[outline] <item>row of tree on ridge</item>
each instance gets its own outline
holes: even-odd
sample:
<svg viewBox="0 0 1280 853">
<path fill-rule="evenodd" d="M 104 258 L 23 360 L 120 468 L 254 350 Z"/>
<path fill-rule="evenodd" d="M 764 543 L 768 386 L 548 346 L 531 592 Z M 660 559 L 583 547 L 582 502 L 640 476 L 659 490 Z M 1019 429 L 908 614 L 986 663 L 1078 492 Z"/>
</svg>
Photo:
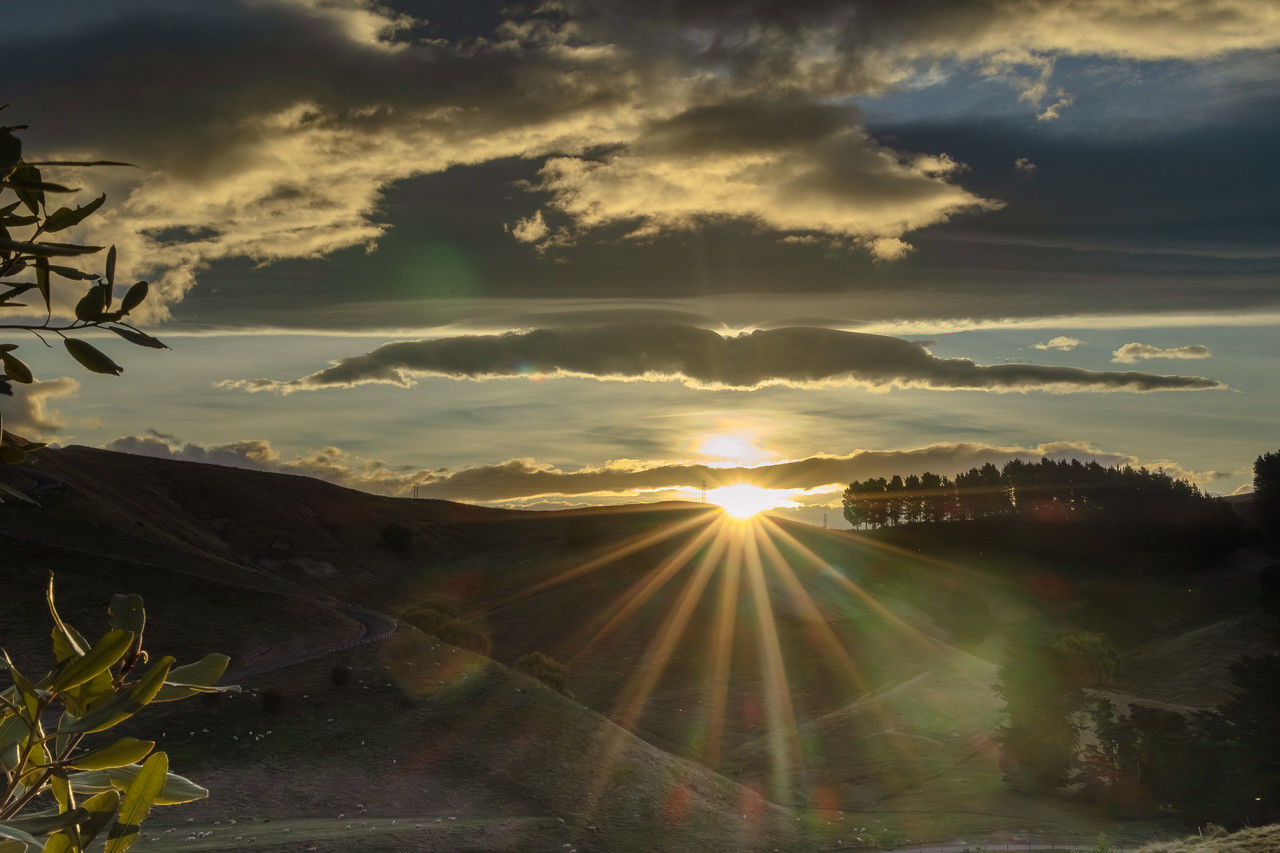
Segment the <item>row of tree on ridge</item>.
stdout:
<svg viewBox="0 0 1280 853">
<path fill-rule="evenodd" d="M 1152 471 L 1142 468 L 1104 466 L 1094 461 L 1045 459 L 1037 463 L 1014 459 L 999 467 L 991 463 L 948 477 L 929 472 L 852 482 L 843 494 L 844 516 L 854 528 L 894 526 L 906 523 L 967 520 L 1013 514 L 1058 520 L 1087 513 L 1165 510 L 1175 507 L 1192 507 L 1216 500 L 1185 479 L 1175 479 L 1162 470 Z"/>
</svg>

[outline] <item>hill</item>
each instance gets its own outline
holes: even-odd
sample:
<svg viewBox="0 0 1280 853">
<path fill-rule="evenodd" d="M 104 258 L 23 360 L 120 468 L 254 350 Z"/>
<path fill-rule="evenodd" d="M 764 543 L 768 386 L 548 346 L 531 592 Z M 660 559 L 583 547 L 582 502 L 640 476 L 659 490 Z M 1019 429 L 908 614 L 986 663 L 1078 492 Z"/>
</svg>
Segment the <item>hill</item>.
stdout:
<svg viewBox="0 0 1280 853">
<path fill-rule="evenodd" d="M 640 849 L 660 827 L 674 847 L 733 837 L 737 847 L 933 838 L 1019 830 L 1151 834 L 1155 824 L 1122 824 L 1071 801 L 1020 798 L 1002 784 L 992 737 L 998 704 L 990 688 L 1008 636 L 1030 622 L 1054 631 L 1106 630 L 1124 653 L 1116 691 L 1125 697 L 1206 706 L 1222 697 L 1227 661 L 1241 650 L 1266 647 L 1270 623 L 1256 614 L 1256 557 L 1226 553 L 1189 565 L 1184 550 L 1148 545 L 1141 554 L 1103 552 L 1062 529 L 1033 532 L 987 523 L 892 528 L 870 534 L 823 530 L 775 519 L 740 525 L 701 504 L 660 504 L 534 513 L 374 496 L 299 477 L 67 447 L 39 453 L 39 471 L 67 485 L 42 496 L 43 508 L 0 507 L 0 543 L 10 651 L 34 656 L 48 634 L 41 594 L 47 569 L 56 570 L 64 616 L 93 625 L 111 592 L 143 589 L 153 616 L 149 646 L 188 657 L 214 648 L 232 654 L 241 678 L 260 695 L 167 709 L 162 724 L 176 765 L 212 786 L 216 797 L 183 813 L 201 819 L 272 820 L 277 834 L 285 820 L 320 843 L 343 840 L 353 813 L 376 835 L 422 824 L 422 844 L 483 849 L 578 845 Z M 379 613 L 420 619 L 424 607 L 467 628 L 454 640 L 489 652 L 490 661 L 402 625 L 392 633 Z M 508 668 L 534 650 L 566 663 L 572 700 Z M 326 673 L 341 662 L 358 674 L 355 688 L 336 690 Z"/>
</svg>

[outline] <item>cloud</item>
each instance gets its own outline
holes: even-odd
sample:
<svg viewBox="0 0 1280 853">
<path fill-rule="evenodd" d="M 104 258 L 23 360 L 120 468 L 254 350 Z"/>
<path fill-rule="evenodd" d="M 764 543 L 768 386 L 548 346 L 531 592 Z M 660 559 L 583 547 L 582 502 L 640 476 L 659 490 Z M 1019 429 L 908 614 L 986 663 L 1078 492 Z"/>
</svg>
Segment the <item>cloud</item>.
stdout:
<svg viewBox="0 0 1280 853">
<path fill-rule="evenodd" d="M 1042 350 L 1052 350 L 1069 351 L 1073 350 L 1084 342 L 1070 336 L 1057 336 L 1045 342 L 1033 345 L 1035 349 Z"/>
<path fill-rule="evenodd" d="M 122 3 L 103 9 L 33 11 L 0 38 L 13 60 L 12 88 L 25 94 L 13 110 L 40 132 L 41 154 L 109 156 L 142 164 L 139 173 L 94 173 L 87 184 L 108 189 L 112 202 L 82 228 L 87 239 L 120 243 L 120 276 L 157 280 L 157 310 L 180 299 L 212 262 L 236 258 L 258 263 L 321 256 L 378 241 L 388 228 L 378 211 L 386 188 L 407 178 L 512 158 L 545 160 L 539 180 L 526 186 L 584 235 L 607 238 L 609 225 L 630 224 L 633 238 L 735 217 L 783 237 L 819 234 L 863 247 L 884 262 L 907 254 L 911 231 L 998 204 L 960 186 L 943 153 L 921 158 L 870 138 L 856 114 L 830 105 L 856 97 L 920 85 L 930 75 L 968 71 L 1010 79 L 1043 118 L 1058 114 L 1071 96 L 1050 85 L 1054 57 L 1063 55 L 1199 61 L 1280 45 L 1280 15 L 1272 4 L 1235 0 L 1044 0 L 1017 12 L 989 0 L 806 3 L 666 1 L 657 6 L 589 0 L 513 8 L 488 35 L 451 41 L 428 36 L 423 21 L 372 0 L 278 0 L 220 4 L 176 0 L 166 4 Z M 563 227 L 526 212 L 510 229 L 511 237 L 543 245 Z"/>
<path fill-rule="evenodd" d="M 1160 358 L 1173 359 L 1202 359 L 1209 358 L 1213 355 L 1206 345 L 1191 345 L 1173 348 L 1162 348 L 1147 344 L 1135 342 L 1129 342 L 1114 351 L 1112 361 L 1119 363 L 1135 363 L 1139 360 Z"/>
<path fill-rule="evenodd" d="M 49 406 L 49 400 L 74 395 L 80 386 L 76 380 L 69 377 L 61 377 L 50 380 L 38 381 L 25 385 L 11 382 L 12 396 L 0 396 L 0 412 L 3 416 L 3 428 L 7 431 L 33 440 L 46 439 L 66 428 L 67 420 L 63 414 Z"/>
<path fill-rule="evenodd" d="M 893 450 L 860 450 L 844 455 L 820 455 L 747 467 L 720 467 L 692 462 L 625 460 L 568 470 L 531 459 L 514 459 L 452 471 L 396 466 L 329 447 L 285 459 L 264 440 L 247 440 L 211 447 L 185 443 L 152 431 L 145 435 L 121 437 L 105 446 L 109 450 L 309 476 L 373 493 L 406 496 L 414 493 L 433 498 L 479 502 L 516 502 L 558 497 L 594 498 L 599 502 L 678 495 L 702 488 L 745 483 L 773 489 L 804 490 L 806 503 L 834 501 L 850 480 L 928 471 L 949 475 L 991 462 L 998 465 L 1010 460 L 1073 459 L 1105 465 L 1161 468 L 1174 477 L 1205 483 L 1227 476 L 1219 472 L 1193 472 L 1169 460 L 1144 460 L 1132 455 L 1101 450 L 1085 442 L 1057 441 L 1031 446 L 997 446 L 974 443 L 940 443 L 921 448 Z"/>
<path fill-rule="evenodd" d="M 1209 378 L 1128 372 L 1097 372 L 1077 368 L 1024 364 L 979 365 L 969 359 L 937 359 L 922 344 L 892 337 L 820 328 L 797 327 L 761 330 L 729 336 L 692 326 L 664 323 L 634 323 L 397 342 L 381 346 L 366 354 L 342 359 L 330 367 L 299 379 L 284 381 L 262 378 L 223 381 L 222 388 L 282 392 L 376 383 L 411 387 L 417 376 L 432 375 L 466 380 L 539 375 L 569 375 L 616 381 L 681 381 L 693 388 L 753 389 L 772 384 L 803 386 L 842 384 L 882 389 L 913 387 L 955 390 L 1147 391 L 1225 388 L 1224 384 Z"/>
<path fill-rule="evenodd" d="M 567 157 L 548 159 L 534 188 L 551 195 L 549 207 L 570 218 L 580 232 L 624 224 L 631 239 L 648 239 L 664 231 L 691 230 L 724 216 L 747 221 L 763 230 L 802 237 L 814 232 L 868 248 L 876 259 L 892 262 L 911 250 L 902 234 L 948 220 L 960 212 L 997 209 L 1000 204 L 973 194 L 945 179 L 961 171 L 961 166 L 945 155 L 905 157 L 872 141 L 863 130 L 851 126 L 848 109 L 823 105 L 743 99 L 696 107 L 650 124 L 622 150 L 599 159 Z M 531 241 L 555 238 L 540 217 L 517 224 L 516 236 Z"/>
<path fill-rule="evenodd" d="M 1018 157 L 1014 163 L 1014 169 L 1020 174 L 1024 176 L 1030 176 L 1036 173 L 1038 166 L 1026 157 Z"/>
</svg>

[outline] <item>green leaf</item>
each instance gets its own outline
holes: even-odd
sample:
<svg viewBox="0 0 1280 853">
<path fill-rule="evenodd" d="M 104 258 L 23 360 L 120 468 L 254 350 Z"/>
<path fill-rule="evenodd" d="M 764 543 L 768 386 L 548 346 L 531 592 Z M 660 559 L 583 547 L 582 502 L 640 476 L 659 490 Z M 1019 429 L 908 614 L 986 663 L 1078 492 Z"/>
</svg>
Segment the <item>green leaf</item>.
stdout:
<svg viewBox="0 0 1280 853">
<path fill-rule="evenodd" d="M 171 349 L 159 339 L 130 327 L 112 326 L 107 326 L 108 329 L 123 338 L 135 344 L 140 346 L 158 349 Z"/>
<path fill-rule="evenodd" d="M 104 247 L 42 241 L 34 244 L 38 249 L 37 254 L 52 256 L 58 255 L 69 256 L 91 254 L 101 251 Z"/>
<path fill-rule="evenodd" d="M 88 811 L 83 808 L 76 808 L 65 812 L 54 812 L 50 811 L 24 816 L 17 816 L 7 819 L 8 826 L 24 831 L 35 836 L 44 835 L 79 823 L 85 820 L 90 816 Z"/>
<path fill-rule="evenodd" d="M 81 270 L 71 267 L 59 265 L 49 265 L 50 271 L 66 279 L 82 281 L 94 280 L 98 278 L 97 274 L 85 272 Z"/>
<path fill-rule="evenodd" d="M 21 160 L 22 148 L 20 140 L 6 129 L 0 132 L 0 176 L 7 175 Z"/>
<path fill-rule="evenodd" d="M 65 733 L 91 733 L 106 730 L 131 716 L 151 702 L 162 687 L 175 658 L 167 655 L 151 667 L 147 672 L 129 691 L 119 694 L 79 719 L 60 728 Z"/>
<path fill-rule="evenodd" d="M 34 215 L 5 215 L 0 218 L 0 223 L 7 227 L 19 227 L 32 225 L 38 221 L 38 217 Z"/>
<path fill-rule="evenodd" d="M 131 631 L 113 630 L 104 635 L 84 656 L 68 661 L 55 675 L 50 687 L 51 691 L 60 693 L 85 683 L 108 669 L 123 657 L 133 643 L 134 635 Z"/>
<path fill-rule="evenodd" d="M 21 706 L 26 712 L 28 721 L 34 723 L 37 719 L 40 702 L 40 697 L 35 686 L 27 679 L 21 673 L 14 665 L 6 652 L 0 652 L 7 667 L 14 687 L 18 693 L 21 700 Z"/>
<path fill-rule="evenodd" d="M 0 853 L 24 853 L 29 849 L 29 845 L 21 840 L 4 838 L 6 839 L 0 839 Z"/>
<path fill-rule="evenodd" d="M 125 736 L 109 746 L 73 758 L 67 763 L 68 767 L 78 770 L 102 770 L 136 764 L 148 755 L 154 747 L 154 741 L 145 741 Z"/>
<path fill-rule="evenodd" d="M 9 178 L 0 181 L 0 185 L 7 186 L 16 190 L 20 189 L 35 192 L 72 193 L 80 191 L 80 188 L 73 188 L 57 183 L 40 180 L 22 179 L 16 178 L 11 174 Z"/>
<path fill-rule="evenodd" d="M 69 774 L 68 779 L 74 791 L 85 793 L 106 791 L 113 788 L 123 790 L 131 786 L 142 768 L 135 764 L 102 770 Z M 186 778 L 174 773 L 166 773 L 164 783 L 155 800 L 155 805 L 174 805 L 205 798 L 209 795 L 208 790 Z"/>
<path fill-rule="evenodd" d="M 99 208 L 105 202 L 106 196 L 103 194 L 87 204 L 75 208 L 61 207 L 46 218 L 43 231 L 48 232 L 55 232 L 77 225 Z"/>
<path fill-rule="evenodd" d="M 44 201 L 43 193 L 37 190 L 18 187 L 14 187 L 16 195 L 32 214 L 38 216 Z M 9 174 L 6 180 L 6 184 L 12 181 L 40 181 L 40 174 L 38 169 L 29 164 L 19 163 Z"/>
<path fill-rule="evenodd" d="M 214 686 L 215 682 L 221 677 L 230 662 L 230 658 L 225 655 L 215 653 L 209 655 L 194 663 L 172 669 L 166 679 L 165 685 L 157 695 L 154 701 L 159 702 L 174 701 L 187 698 L 198 693 L 225 692 L 239 692 L 239 685 Z"/>
<path fill-rule="evenodd" d="M 123 368 L 90 344 L 80 339 L 64 339 L 63 343 L 68 353 L 87 369 L 96 373 L 111 375 L 118 375 L 123 372 Z"/>
<path fill-rule="evenodd" d="M 105 853 L 123 853 L 137 841 L 141 825 L 164 787 L 168 766 L 167 753 L 159 752 L 151 756 L 141 767 L 124 795 L 116 822 L 112 826 L 108 834 Z"/>
<path fill-rule="evenodd" d="M 98 287 L 94 286 L 78 301 L 75 307 L 75 316 L 82 321 L 89 322 L 98 320 L 106 309 L 103 291 Z"/>
<path fill-rule="evenodd" d="M 128 314 L 146 299 L 149 291 L 149 286 L 147 282 L 143 281 L 139 281 L 130 287 L 121 301 L 120 311 L 124 314 Z"/>
<path fill-rule="evenodd" d="M 0 839 L 9 839 L 25 843 L 27 845 L 39 846 L 38 840 L 29 834 L 17 828 L 4 824 L 0 824 Z"/>
<path fill-rule="evenodd" d="M 29 368 L 20 360 L 6 352 L 7 353 L 0 353 L 0 361 L 3 365 L 5 375 L 12 380 L 22 384 L 29 384 L 33 382 L 33 376 Z"/>
<path fill-rule="evenodd" d="M 115 269 L 117 253 L 116 247 L 113 243 L 109 249 L 106 261 L 105 272 L 105 277 L 108 285 L 114 285 Z"/>
<path fill-rule="evenodd" d="M 83 638 L 69 628 L 62 619 L 56 607 L 55 598 L 54 575 L 51 570 L 46 593 L 47 602 L 54 625 L 52 636 L 54 643 L 55 660 L 60 664 L 69 659 L 83 657 L 88 650 L 88 646 L 82 642 Z"/>
<path fill-rule="evenodd" d="M 47 310 L 51 309 L 51 302 L 49 272 L 49 264 L 46 258 L 40 257 L 36 259 L 36 268 L 37 286 L 44 300 Z"/>
<path fill-rule="evenodd" d="M 39 503 L 22 492 L 1 482 L 0 484 L 0 491 L 21 500 L 39 507 Z"/>
<path fill-rule="evenodd" d="M 58 832 L 51 835 L 46 839 L 43 847 L 41 853 L 77 853 L 77 846 L 70 836 L 63 832 Z M 82 846 L 78 849 L 83 850 Z"/>
<path fill-rule="evenodd" d="M 82 803 L 81 807 L 90 813 L 88 819 L 82 823 L 79 830 L 82 849 L 87 846 L 107 825 L 114 817 L 119 807 L 120 801 L 120 796 L 118 792 L 113 790 L 103 792 L 91 797 Z"/>
</svg>

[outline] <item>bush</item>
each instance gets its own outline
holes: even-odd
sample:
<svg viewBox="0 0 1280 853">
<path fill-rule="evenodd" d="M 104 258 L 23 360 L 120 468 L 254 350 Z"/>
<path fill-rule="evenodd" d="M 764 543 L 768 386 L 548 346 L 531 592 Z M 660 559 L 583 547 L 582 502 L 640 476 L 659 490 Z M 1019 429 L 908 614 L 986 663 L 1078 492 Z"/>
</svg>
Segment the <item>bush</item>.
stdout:
<svg viewBox="0 0 1280 853">
<path fill-rule="evenodd" d="M 486 656 L 490 655 L 492 648 L 491 640 L 485 632 L 473 623 L 463 619 L 452 619 L 444 624 L 434 635 L 445 642 Z"/>
<path fill-rule="evenodd" d="M 539 651 L 534 651 L 521 656 L 515 663 L 515 669 L 537 679 L 563 695 L 573 699 L 573 695 L 566 685 L 567 671 L 565 665 Z"/>
<path fill-rule="evenodd" d="M 161 657 L 151 665 L 142 644 L 146 616 L 141 595 L 115 595 L 108 608 L 110 630 L 93 645 L 58 615 L 51 576 L 46 598 L 53 623 L 52 642 L 55 667 L 41 679 L 29 679 L 3 654 L 11 686 L 0 694 L 0 779 L 0 848 L 22 850 L 29 846 L 47 850 L 82 851 L 110 824 L 106 837 L 111 853 L 127 850 L 139 838 L 140 826 L 152 806 L 187 802 L 207 796 L 209 791 L 168 771 L 168 754 L 152 751 L 155 742 L 125 736 L 101 747 L 85 748 L 84 739 L 126 721 L 149 704 L 239 688 L 214 685 L 230 661 L 225 655 L 212 654 L 194 663 L 175 668 L 173 657 Z M 27 813 L 32 804 L 43 805 L 47 793 L 57 808 L 34 815 Z M 55 728 L 46 730 L 48 722 L 57 719 Z"/>
<path fill-rule="evenodd" d="M 391 522 L 382 529 L 379 542 L 380 546 L 395 553 L 402 554 L 407 554 L 412 552 L 414 545 L 413 531 L 406 524 L 399 522 Z"/>
<path fill-rule="evenodd" d="M 353 677 L 350 669 L 343 665 L 336 665 L 329 671 L 329 678 L 330 682 L 334 687 L 339 688 L 347 686 Z"/>
</svg>

